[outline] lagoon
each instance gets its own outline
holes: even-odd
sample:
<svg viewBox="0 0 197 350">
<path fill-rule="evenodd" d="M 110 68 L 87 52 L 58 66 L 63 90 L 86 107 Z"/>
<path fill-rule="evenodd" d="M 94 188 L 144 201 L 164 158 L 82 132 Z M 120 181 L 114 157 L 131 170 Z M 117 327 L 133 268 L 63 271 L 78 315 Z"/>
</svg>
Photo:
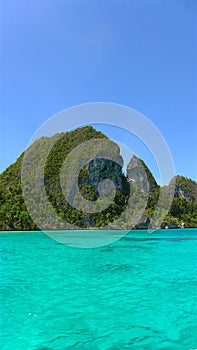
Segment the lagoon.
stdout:
<svg viewBox="0 0 197 350">
<path fill-rule="evenodd" d="M 197 229 L 178 229 L 176 230 L 160 230 L 150 233 L 143 231 L 131 231 L 119 240 L 108 245 L 95 248 L 85 249 L 75 248 L 61 244 L 41 232 L 1 232 L 0 238 L 1 246 L 1 350 L 61 350 L 65 349 L 96 350 L 122 350 L 126 349 L 139 350 L 176 349 L 187 350 L 197 348 Z"/>
</svg>

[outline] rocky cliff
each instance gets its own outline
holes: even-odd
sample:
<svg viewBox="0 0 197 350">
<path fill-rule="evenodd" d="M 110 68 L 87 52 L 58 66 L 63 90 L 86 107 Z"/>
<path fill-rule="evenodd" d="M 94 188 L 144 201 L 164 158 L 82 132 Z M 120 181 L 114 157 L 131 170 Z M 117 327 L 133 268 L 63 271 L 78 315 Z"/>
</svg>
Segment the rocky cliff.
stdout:
<svg viewBox="0 0 197 350">
<path fill-rule="evenodd" d="M 68 222 L 72 227 L 89 228 L 93 227 L 126 229 L 131 228 L 147 228 L 154 214 L 161 191 L 163 196 L 164 206 L 168 199 L 168 193 L 175 184 L 174 198 L 170 210 L 166 215 L 163 225 L 179 225 L 184 222 L 189 227 L 197 227 L 197 182 L 178 175 L 166 188 L 160 188 L 156 182 L 151 172 L 143 161 L 135 156 L 133 156 L 127 167 L 126 177 L 122 171 L 123 162 L 118 145 L 110 140 L 103 134 L 90 127 L 83 127 L 70 132 L 58 134 L 51 137 L 44 137 L 38 140 L 7 169 L 0 176 L 0 230 L 7 230 L 66 229 L 64 222 Z M 27 208 L 27 203 L 33 212 L 33 220 Z M 77 152 L 72 151 L 79 149 L 83 153 Z M 28 200 L 24 202 L 24 193 Z M 21 180 L 24 184 L 22 193 Z M 41 227 L 36 223 L 41 221 Z M 21 179 L 25 177 L 25 184 Z"/>
<path fill-rule="evenodd" d="M 159 187 L 154 178 L 151 172 L 146 165 L 143 160 L 134 155 L 131 159 L 127 166 L 127 176 L 129 180 L 130 181 L 134 183 L 142 190 L 149 193 L 152 193 Z"/>
</svg>

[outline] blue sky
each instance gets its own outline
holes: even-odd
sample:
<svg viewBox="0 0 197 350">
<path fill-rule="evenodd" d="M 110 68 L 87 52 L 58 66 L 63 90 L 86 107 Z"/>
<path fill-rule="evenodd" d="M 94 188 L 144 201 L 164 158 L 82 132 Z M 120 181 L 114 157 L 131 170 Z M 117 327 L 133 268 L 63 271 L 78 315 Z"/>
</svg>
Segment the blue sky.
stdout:
<svg viewBox="0 0 197 350">
<path fill-rule="evenodd" d="M 197 180 L 197 143 L 196 139 L 197 125 L 197 2 L 188 0 L 184 1 L 46 1 L 4 1 L 0 2 L 1 18 L 0 39 L 1 59 L 1 88 L 0 92 L 1 118 L 0 151 L 1 159 L 0 172 L 16 160 L 25 149 L 31 137 L 40 125 L 53 115 L 66 108 L 83 103 L 101 101 L 122 104 L 133 108 L 142 113 L 156 125 L 165 139 L 171 151 L 175 164 L 176 173 Z M 138 150 L 136 145 L 136 152 L 147 162 L 154 174 L 156 173 L 154 162 L 145 150 Z M 103 129 L 113 138 L 114 129 L 103 127 Z"/>
</svg>

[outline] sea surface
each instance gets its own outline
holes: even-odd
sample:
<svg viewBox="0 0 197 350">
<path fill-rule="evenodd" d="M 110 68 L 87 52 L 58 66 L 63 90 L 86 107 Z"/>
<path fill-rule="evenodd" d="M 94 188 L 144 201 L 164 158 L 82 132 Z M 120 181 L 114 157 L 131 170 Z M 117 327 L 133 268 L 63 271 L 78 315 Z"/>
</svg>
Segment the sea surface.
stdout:
<svg viewBox="0 0 197 350">
<path fill-rule="evenodd" d="M 179 230 L 162 230 L 156 231 L 151 234 L 145 231 L 131 231 L 119 240 L 108 245 L 96 248 L 84 249 L 67 246 L 59 243 L 41 232 L 0 233 L 1 261 L 0 265 L 1 291 L 1 339 L 0 350 L 61 350 L 65 349 L 96 350 L 122 350 L 126 349 L 139 350 L 184 350 L 197 349 L 197 229 L 181 229 Z"/>
</svg>

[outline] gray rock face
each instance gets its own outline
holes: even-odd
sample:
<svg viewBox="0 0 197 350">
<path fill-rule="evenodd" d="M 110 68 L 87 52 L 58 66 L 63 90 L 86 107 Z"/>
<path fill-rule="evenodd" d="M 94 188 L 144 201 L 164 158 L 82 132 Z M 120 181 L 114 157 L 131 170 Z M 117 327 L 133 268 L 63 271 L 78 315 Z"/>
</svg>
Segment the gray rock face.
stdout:
<svg viewBox="0 0 197 350">
<path fill-rule="evenodd" d="M 150 193 L 154 192 L 154 191 L 158 186 L 153 176 L 148 168 L 144 162 L 139 158 L 134 155 L 128 164 L 127 169 L 127 174 L 128 180 L 129 182 L 133 182 L 136 186 L 144 192 Z"/>
<path fill-rule="evenodd" d="M 169 187 L 168 185 L 167 190 L 168 192 L 171 188 L 172 186 L 174 193 L 174 197 L 177 198 L 185 198 L 189 201 L 197 201 L 197 184 L 196 182 L 192 180 L 179 175 L 175 176 L 170 182 Z"/>
<path fill-rule="evenodd" d="M 111 180 L 107 182 L 105 181 L 105 187 L 109 187 L 108 188 L 109 191 L 111 186 L 109 182 L 112 182 L 116 188 L 122 191 L 122 166 L 113 161 L 107 159 L 99 158 L 98 158 L 93 160 L 89 163 L 88 170 L 89 175 L 88 178 L 88 183 L 89 185 L 94 187 L 97 195 L 98 195 L 98 192 L 99 184 L 104 180 Z"/>
<path fill-rule="evenodd" d="M 90 162 L 83 167 L 79 175 L 78 181 L 79 185 L 87 185 L 92 187 L 97 198 L 106 196 L 115 190 L 119 190 L 122 191 L 124 186 L 123 183 L 127 181 L 122 172 L 123 160 L 122 156 L 120 154 L 120 150 L 118 145 L 111 141 L 108 141 L 107 147 L 101 149 L 101 147 L 97 148 L 95 147 L 95 151 L 96 155 Z"/>
<path fill-rule="evenodd" d="M 149 192 L 149 184 L 145 168 L 144 169 L 143 163 L 140 159 L 135 156 L 133 156 L 129 163 L 127 167 L 127 171 L 128 181 L 133 183 L 144 192 Z"/>
<path fill-rule="evenodd" d="M 179 198 L 183 197 L 189 200 L 190 202 L 193 198 L 192 197 L 187 190 L 183 189 L 180 185 L 175 184 L 175 188 L 174 195 L 175 198 Z"/>
</svg>

